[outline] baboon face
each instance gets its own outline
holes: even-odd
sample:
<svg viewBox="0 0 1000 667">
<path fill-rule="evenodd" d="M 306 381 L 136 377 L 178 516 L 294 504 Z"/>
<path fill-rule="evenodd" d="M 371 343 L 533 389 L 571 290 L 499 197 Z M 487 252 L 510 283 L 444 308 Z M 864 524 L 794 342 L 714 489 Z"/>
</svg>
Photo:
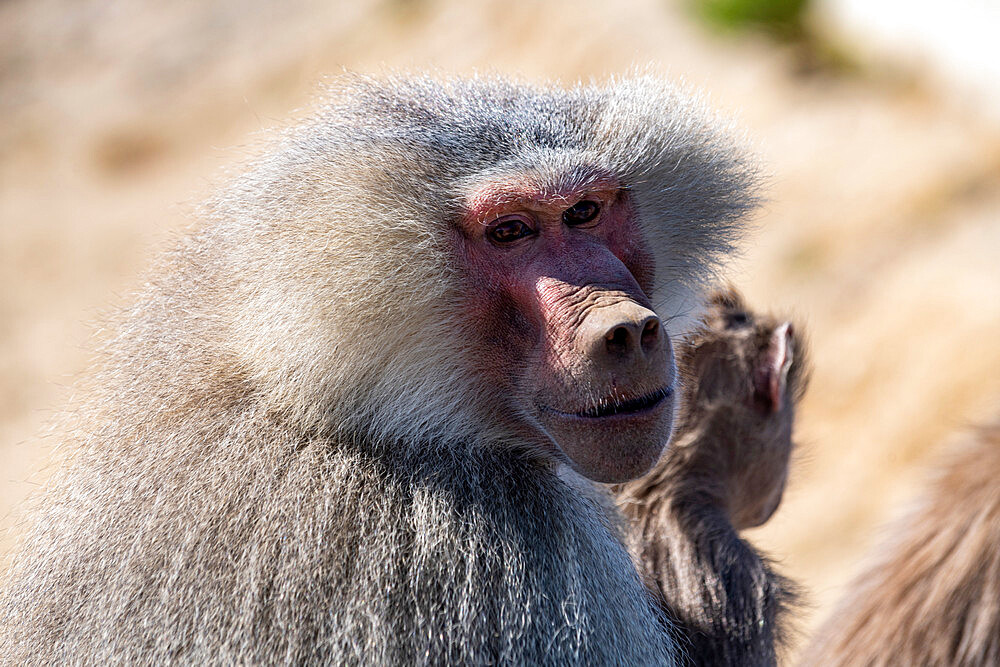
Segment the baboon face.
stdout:
<svg viewBox="0 0 1000 667">
<path fill-rule="evenodd" d="M 482 371 L 497 391 L 497 406 L 505 404 L 511 424 L 546 451 L 596 482 L 624 481 L 644 473 L 657 460 L 670 435 L 674 410 L 675 368 L 670 340 L 649 300 L 654 276 L 653 258 L 640 231 L 629 194 L 612 178 L 603 177 L 567 187 L 543 188 L 517 177 L 497 180 L 473 193 L 461 225 L 459 257 L 469 281 L 470 310 L 482 335 Z"/>
<path fill-rule="evenodd" d="M 712 296 L 704 318 L 705 328 L 696 333 L 693 344 L 689 347 L 685 364 L 698 380 L 691 385 L 697 388 L 697 396 L 692 399 L 702 404 L 725 403 L 752 407 L 759 421 L 777 419 L 792 409 L 797 395 L 801 393 L 801 347 L 791 323 L 749 311 L 738 293 L 725 290 Z M 790 433 L 791 420 L 780 420 Z"/>
<path fill-rule="evenodd" d="M 728 485 L 734 525 L 739 529 L 762 525 L 780 505 L 787 478 L 795 407 L 805 388 L 803 345 L 791 322 L 752 312 L 746 308 L 740 295 L 734 291 L 715 293 L 710 300 L 703 327 L 691 336 L 681 353 L 681 365 L 690 376 L 685 384 L 688 419 L 693 421 L 714 420 L 719 429 L 712 461 L 728 461 L 734 470 Z"/>
</svg>

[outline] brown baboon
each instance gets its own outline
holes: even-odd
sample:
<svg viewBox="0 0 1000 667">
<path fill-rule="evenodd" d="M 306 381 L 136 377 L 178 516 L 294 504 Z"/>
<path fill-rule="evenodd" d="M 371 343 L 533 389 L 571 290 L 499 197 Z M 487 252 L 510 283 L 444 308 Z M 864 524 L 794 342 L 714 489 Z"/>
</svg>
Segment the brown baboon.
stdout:
<svg viewBox="0 0 1000 667">
<path fill-rule="evenodd" d="M 849 586 L 849 591 L 831 618 L 824 623 L 805 655 L 804 665 L 861 665 L 994 666 L 1000 664 L 1000 422 L 980 431 L 977 438 L 951 454 L 952 459 L 932 485 L 922 503 L 898 527 L 896 538 L 883 549 L 874 564 Z"/>
<path fill-rule="evenodd" d="M 6 581 L 0 604 L 0 648 L 7 663 L 112 662 L 406 664 L 673 664 L 681 649 L 602 509 L 556 474 L 563 463 L 593 481 L 620 482 L 641 475 L 656 461 L 672 427 L 675 373 L 669 338 L 703 280 L 732 245 L 754 203 L 754 166 L 701 109 L 673 88 L 646 77 L 566 90 L 484 78 L 438 82 L 425 77 L 345 78 L 333 85 L 330 104 L 206 208 L 203 224 L 172 253 L 123 318 L 67 441 L 70 462 L 53 479 Z M 757 609 L 737 610 L 754 616 L 719 622 L 768 623 Z"/>
<path fill-rule="evenodd" d="M 612 488 L 626 521 L 626 540 L 644 576 L 670 616 L 685 632 L 692 664 L 719 665 L 776 664 L 777 651 L 786 635 L 781 617 L 796 597 L 791 582 L 775 573 L 770 563 L 737 535 L 738 530 L 763 524 L 776 510 L 784 490 L 792 445 L 793 414 L 807 382 L 802 338 L 788 323 L 748 311 L 739 294 L 732 290 L 714 294 L 700 328 L 678 346 L 678 364 L 685 376 L 677 429 L 670 448 L 647 476 Z"/>
</svg>

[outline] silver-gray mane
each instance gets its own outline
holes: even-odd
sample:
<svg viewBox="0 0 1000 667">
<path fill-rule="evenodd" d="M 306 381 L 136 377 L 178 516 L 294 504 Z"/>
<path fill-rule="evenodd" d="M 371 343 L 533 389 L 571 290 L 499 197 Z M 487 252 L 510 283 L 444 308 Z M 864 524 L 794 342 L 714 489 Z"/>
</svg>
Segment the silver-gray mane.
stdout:
<svg viewBox="0 0 1000 667">
<path fill-rule="evenodd" d="M 103 663 L 672 664 L 678 647 L 601 510 L 561 481 L 548 463 L 522 450 L 494 413 L 491 389 L 469 371 L 476 363 L 458 296 L 463 284 L 447 242 L 471 187 L 499 174 L 519 173 L 544 189 L 611 173 L 632 193 L 645 236 L 655 253 L 659 311 L 668 318 L 690 308 L 699 284 L 729 250 L 755 200 L 753 164 L 718 130 L 720 123 L 675 89 L 647 76 L 576 88 L 536 87 L 490 78 L 444 81 L 425 78 L 345 76 L 330 87 L 330 102 L 207 206 L 200 226 L 169 254 L 116 325 L 99 368 L 80 392 L 87 397 L 65 429 L 66 464 L 43 493 L 0 596 L 0 657 L 6 664 Z"/>
</svg>

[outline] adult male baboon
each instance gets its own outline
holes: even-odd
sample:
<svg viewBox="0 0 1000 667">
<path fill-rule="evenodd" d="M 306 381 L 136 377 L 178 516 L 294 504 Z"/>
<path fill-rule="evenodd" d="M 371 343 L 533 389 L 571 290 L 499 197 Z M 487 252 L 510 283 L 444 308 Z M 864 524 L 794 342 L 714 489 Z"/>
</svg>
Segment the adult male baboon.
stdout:
<svg viewBox="0 0 1000 667">
<path fill-rule="evenodd" d="M 695 287 L 729 248 L 753 202 L 754 168 L 694 103 L 648 77 L 564 90 L 488 79 L 346 78 L 333 86 L 331 103 L 208 207 L 203 227 L 180 244 L 123 319 L 70 438 L 71 462 L 55 478 L 11 571 L 2 597 L 3 655 L 8 662 L 376 663 L 409 664 L 672 664 L 679 650 L 602 510 L 555 474 L 560 463 L 595 481 L 620 482 L 643 474 L 656 460 L 671 431 L 675 374 L 666 325 L 692 305 Z"/>
<path fill-rule="evenodd" d="M 794 411 L 807 383 L 804 345 L 791 323 L 749 311 L 738 293 L 731 289 L 714 294 L 700 327 L 678 346 L 678 365 L 685 375 L 677 430 L 670 448 L 652 471 L 640 479 L 612 488 L 626 521 L 626 540 L 646 579 L 670 617 L 677 621 L 690 645 L 690 663 L 701 665 L 775 665 L 778 649 L 786 634 L 781 617 L 795 598 L 795 588 L 737 534 L 738 530 L 763 524 L 776 510 L 784 490 L 791 452 Z"/>
<path fill-rule="evenodd" d="M 861 665 L 994 666 L 1000 664 L 1000 422 L 980 431 L 977 438 L 952 453 L 952 458 L 915 511 L 899 526 L 897 538 L 879 552 L 884 554 L 851 584 L 842 603 L 818 633 L 805 655 L 804 665 Z"/>
</svg>

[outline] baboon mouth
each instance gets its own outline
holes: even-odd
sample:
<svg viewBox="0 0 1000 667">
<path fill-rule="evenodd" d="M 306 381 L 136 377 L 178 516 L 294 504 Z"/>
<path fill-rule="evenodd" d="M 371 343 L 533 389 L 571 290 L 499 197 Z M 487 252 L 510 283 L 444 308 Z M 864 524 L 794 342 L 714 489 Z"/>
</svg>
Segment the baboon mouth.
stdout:
<svg viewBox="0 0 1000 667">
<path fill-rule="evenodd" d="M 624 401 L 606 400 L 591 408 L 575 414 L 580 417 L 593 419 L 621 415 L 626 415 L 644 412 L 652 409 L 664 400 L 672 393 L 672 389 L 667 387 L 637 398 Z"/>
<path fill-rule="evenodd" d="M 651 411 L 672 395 L 674 391 L 672 387 L 665 387 L 634 399 L 623 400 L 612 398 L 602 399 L 596 406 L 577 412 L 565 412 L 549 408 L 545 409 L 561 416 L 582 419 L 601 419 L 619 416 L 637 416 Z"/>
</svg>

